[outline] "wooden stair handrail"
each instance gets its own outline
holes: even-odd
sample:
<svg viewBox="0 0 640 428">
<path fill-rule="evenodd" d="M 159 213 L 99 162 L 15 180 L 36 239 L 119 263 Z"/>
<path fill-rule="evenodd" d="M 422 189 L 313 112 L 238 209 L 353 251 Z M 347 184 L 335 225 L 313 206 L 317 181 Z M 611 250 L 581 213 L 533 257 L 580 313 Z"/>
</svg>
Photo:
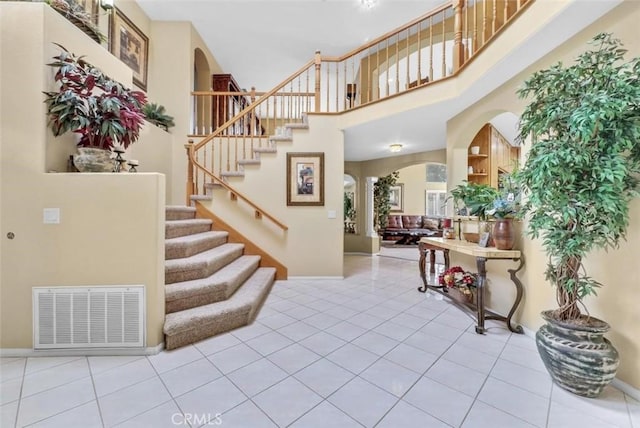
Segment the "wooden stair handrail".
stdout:
<svg viewBox="0 0 640 428">
<path fill-rule="evenodd" d="M 337 57 L 323 56 L 323 61 L 339 62 L 344 60 L 376 45 L 382 41 L 415 25 L 435 15 L 452 6 L 452 2 L 450 1 L 427 12 L 421 16 L 405 24 L 378 37 L 364 45 L 360 46 L 345 54 Z"/>
<path fill-rule="evenodd" d="M 267 100 L 270 96 L 274 95 L 294 79 L 306 71 L 310 66 L 314 64 L 314 60 L 310 60 L 298 70 L 285 79 L 271 90 L 265 93 L 260 99 L 246 107 L 232 118 L 220 126 L 197 144 L 195 145 L 194 150 L 196 151 L 215 138 L 220 135 L 232 125 L 243 117 L 248 113 L 254 110 L 259 105 Z M 204 170 L 200 165 L 199 167 Z"/>
<path fill-rule="evenodd" d="M 254 209 L 255 215 L 257 219 L 264 217 L 272 221 L 277 226 L 284 231 L 288 231 L 288 227 L 283 223 L 253 202 L 247 197 L 232 187 L 221 178 L 215 175 L 194 159 L 195 147 L 191 144 L 186 145 L 189 160 L 189 164 L 197 167 L 200 169 L 213 180 L 212 183 L 216 182 L 230 192 L 234 200 L 240 199 Z"/>
</svg>

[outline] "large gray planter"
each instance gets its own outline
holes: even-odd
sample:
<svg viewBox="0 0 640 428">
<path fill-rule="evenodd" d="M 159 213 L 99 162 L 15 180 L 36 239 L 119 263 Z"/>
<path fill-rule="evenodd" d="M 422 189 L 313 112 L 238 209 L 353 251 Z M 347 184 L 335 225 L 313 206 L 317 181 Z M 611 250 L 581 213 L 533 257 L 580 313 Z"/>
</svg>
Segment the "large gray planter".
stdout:
<svg viewBox="0 0 640 428">
<path fill-rule="evenodd" d="M 619 364 L 619 356 L 617 351 L 603 335 L 611 328 L 607 323 L 592 317 L 588 326 L 583 326 L 556 320 L 551 317 L 552 311 L 543 311 L 542 316 L 547 323 L 540 328 L 536 335 L 536 342 L 539 353 L 547 369 L 555 383 L 561 387 L 575 394 L 587 397 L 597 397 L 614 378 Z"/>
</svg>

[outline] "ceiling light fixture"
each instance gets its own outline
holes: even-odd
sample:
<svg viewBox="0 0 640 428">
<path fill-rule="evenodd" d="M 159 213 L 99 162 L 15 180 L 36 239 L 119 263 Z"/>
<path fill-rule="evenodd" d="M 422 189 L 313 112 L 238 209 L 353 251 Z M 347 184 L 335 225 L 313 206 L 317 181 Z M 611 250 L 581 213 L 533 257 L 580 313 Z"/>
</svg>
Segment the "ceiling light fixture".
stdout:
<svg viewBox="0 0 640 428">
<path fill-rule="evenodd" d="M 367 9 L 372 9 L 376 6 L 377 2 L 377 0 L 360 0 L 361 5 Z"/>
<path fill-rule="evenodd" d="M 403 145 L 398 143 L 394 143 L 394 144 L 389 145 L 389 150 L 394 153 L 399 152 L 402 150 Z"/>
</svg>

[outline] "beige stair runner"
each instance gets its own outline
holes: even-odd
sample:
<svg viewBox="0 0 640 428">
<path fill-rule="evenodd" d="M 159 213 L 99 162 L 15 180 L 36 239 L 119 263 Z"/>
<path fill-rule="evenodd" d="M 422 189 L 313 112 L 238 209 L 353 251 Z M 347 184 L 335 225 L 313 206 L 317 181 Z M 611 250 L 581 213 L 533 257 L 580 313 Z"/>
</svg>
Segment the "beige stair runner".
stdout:
<svg viewBox="0 0 640 428">
<path fill-rule="evenodd" d="M 270 290 L 275 278 L 275 268 L 259 268 L 260 256 L 243 255 L 244 244 L 227 243 L 227 232 L 211 231 L 212 220 L 195 219 L 196 208 L 181 206 L 167 206 L 166 211 L 165 270 L 165 348 L 170 350 L 249 324 L 253 321 Z"/>
</svg>

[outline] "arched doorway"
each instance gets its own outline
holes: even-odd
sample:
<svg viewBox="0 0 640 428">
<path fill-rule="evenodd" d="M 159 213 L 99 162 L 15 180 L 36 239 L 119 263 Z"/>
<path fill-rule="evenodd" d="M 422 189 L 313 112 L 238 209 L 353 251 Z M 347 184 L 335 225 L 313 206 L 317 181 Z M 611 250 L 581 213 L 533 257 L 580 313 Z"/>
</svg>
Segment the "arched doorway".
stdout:
<svg viewBox="0 0 640 428">
<path fill-rule="evenodd" d="M 203 96 L 198 97 L 193 97 L 192 122 L 192 126 L 193 134 L 198 135 L 206 135 L 213 131 L 211 128 L 211 97 Z M 193 86 L 193 91 L 211 91 L 211 72 L 209 64 L 205 54 L 201 49 L 195 47 L 194 54 L 194 63 Z"/>
</svg>

